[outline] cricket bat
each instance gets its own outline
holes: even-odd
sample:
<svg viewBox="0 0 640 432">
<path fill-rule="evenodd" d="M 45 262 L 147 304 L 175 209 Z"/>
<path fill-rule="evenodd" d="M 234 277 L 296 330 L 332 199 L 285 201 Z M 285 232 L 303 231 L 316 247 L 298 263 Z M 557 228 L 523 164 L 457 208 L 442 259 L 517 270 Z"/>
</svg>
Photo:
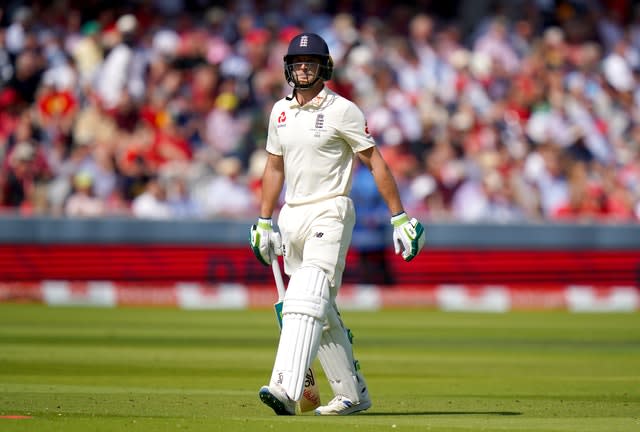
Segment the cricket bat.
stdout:
<svg viewBox="0 0 640 432">
<path fill-rule="evenodd" d="M 297 409 L 301 412 L 305 412 L 313 410 L 321 405 L 320 394 L 315 374 L 312 367 L 309 367 L 305 374 L 304 388 L 302 397 L 297 403 Z M 272 260 L 272 268 L 278 294 L 278 299 L 274 306 L 275 312 L 280 329 L 282 326 L 282 314 L 283 302 L 285 294 L 285 290 L 284 281 L 281 272 L 277 255 Z"/>
</svg>

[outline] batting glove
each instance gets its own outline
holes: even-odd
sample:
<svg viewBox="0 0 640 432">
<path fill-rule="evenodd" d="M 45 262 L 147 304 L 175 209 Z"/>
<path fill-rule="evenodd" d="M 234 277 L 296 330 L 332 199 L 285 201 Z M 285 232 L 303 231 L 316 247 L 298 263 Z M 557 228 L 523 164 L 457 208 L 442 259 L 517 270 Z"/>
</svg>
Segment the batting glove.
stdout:
<svg viewBox="0 0 640 432">
<path fill-rule="evenodd" d="M 260 262 L 265 265 L 271 265 L 271 259 L 276 255 L 282 255 L 282 241 L 279 233 L 273 231 L 271 219 L 259 218 L 258 223 L 251 226 L 250 233 L 250 244 L 253 252 Z"/>
<path fill-rule="evenodd" d="M 393 234 L 393 238 L 395 254 L 402 252 L 402 258 L 407 262 L 412 260 L 420 251 L 423 247 L 425 242 L 424 228 L 422 224 L 414 218 L 409 219 L 405 212 L 396 215 L 391 218 L 391 223 L 394 229 Z"/>
</svg>

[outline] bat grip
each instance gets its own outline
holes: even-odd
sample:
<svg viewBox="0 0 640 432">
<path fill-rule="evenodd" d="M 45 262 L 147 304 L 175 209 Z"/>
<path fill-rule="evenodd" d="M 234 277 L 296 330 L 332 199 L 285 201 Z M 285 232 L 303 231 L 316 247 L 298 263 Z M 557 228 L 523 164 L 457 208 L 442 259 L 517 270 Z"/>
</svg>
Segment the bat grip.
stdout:
<svg viewBox="0 0 640 432">
<path fill-rule="evenodd" d="M 277 256 L 272 258 L 271 265 L 277 289 L 278 295 L 278 300 L 281 301 L 284 299 L 285 293 L 285 287 L 283 277 L 280 269 L 279 262 Z"/>
</svg>

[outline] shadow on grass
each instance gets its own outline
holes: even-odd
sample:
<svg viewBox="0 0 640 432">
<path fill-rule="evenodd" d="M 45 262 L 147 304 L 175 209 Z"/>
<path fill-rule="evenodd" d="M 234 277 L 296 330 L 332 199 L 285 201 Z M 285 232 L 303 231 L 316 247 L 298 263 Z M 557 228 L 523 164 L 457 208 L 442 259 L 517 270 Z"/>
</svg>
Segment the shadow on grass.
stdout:
<svg viewBox="0 0 640 432">
<path fill-rule="evenodd" d="M 522 412 L 502 411 L 416 411 L 414 412 L 370 412 L 362 413 L 359 415 L 372 416 L 427 416 L 450 415 L 485 415 L 508 416 L 515 416 L 522 415 Z"/>
</svg>

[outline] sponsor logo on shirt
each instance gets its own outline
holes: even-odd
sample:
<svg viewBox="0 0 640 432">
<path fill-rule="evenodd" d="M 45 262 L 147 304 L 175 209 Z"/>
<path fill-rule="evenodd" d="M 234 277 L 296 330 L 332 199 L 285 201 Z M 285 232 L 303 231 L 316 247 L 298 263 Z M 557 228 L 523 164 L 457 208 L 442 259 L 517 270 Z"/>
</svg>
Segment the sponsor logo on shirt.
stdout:
<svg viewBox="0 0 640 432">
<path fill-rule="evenodd" d="M 286 126 L 286 114 L 283 110 L 279 116 L 277 120 L 278 126 L 276 127 L 281 127 Z"/>
</svg>

